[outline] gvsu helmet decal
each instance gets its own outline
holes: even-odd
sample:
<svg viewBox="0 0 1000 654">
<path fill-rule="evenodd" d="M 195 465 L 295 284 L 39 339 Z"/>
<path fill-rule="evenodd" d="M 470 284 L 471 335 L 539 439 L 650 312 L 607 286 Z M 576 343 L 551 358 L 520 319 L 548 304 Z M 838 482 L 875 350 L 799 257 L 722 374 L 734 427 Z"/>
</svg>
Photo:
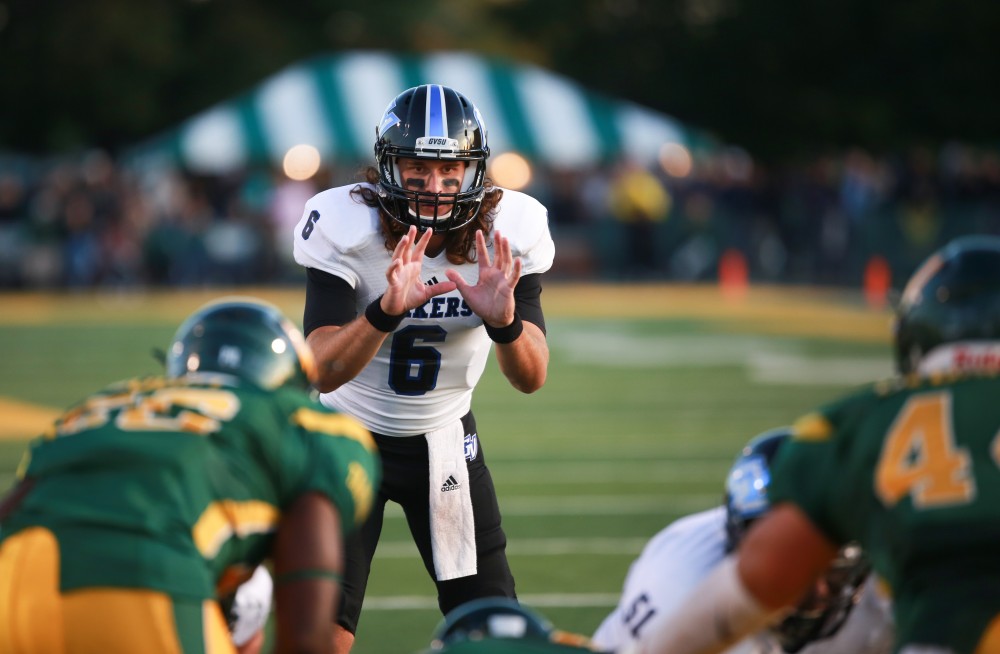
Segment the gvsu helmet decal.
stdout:
<svg viewBox="0 0 1000 654">
<path fill-rule="evenodd" d="M 764 513 L 769 507 L 767 490 L 770 480 L 770 473 L 764 456 L 755 454 L 743 458 L 734 465 L 729 474 L 726 484 L 732 510 L 737 511 L 747 519 L 751 519 Z"/>
<path fill-rule="evenodd" d="M 395 106 L 395 102 L 394 100 L 386 110 L 381 121 L 381 122 L 376 131 L 377 135 L 385 133 L 387 130 L 400 124 L 400 120 L 392 110 Z"/>
<path fill-rule="evenodd" d="M 726 510 L 727 551 L 734 550 L 745 534 L 751 523 L 765 513 L 770 507 L 768 499 L 768 487 L 770 483 L 770 466 L 781 444 L 790 437 L 791 431 L 787 426 L 765 432 L 751 439 L 744 447 L 734 462 L 726 479 L 724 502 Z"/>
</svg>

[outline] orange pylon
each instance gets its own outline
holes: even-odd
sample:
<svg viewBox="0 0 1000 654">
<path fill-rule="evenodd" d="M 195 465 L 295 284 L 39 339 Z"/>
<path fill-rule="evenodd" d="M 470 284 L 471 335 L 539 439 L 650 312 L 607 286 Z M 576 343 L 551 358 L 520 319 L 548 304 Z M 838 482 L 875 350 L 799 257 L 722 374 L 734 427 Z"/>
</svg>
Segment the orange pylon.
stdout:
<svg viewBox="0 0 1000 654">
<path fill-rule="evenodd" d="M 891 270 L 885 258 L 879 255 L 874 255 L 868 261 L 865 267 L 864 274 L 863 287 L 865 298 L 869 306 L 874 309 L 882 309 L 886 306 L 888 293 L 891 283 Z"/>
<path fill-rule="evenodd" d="M 749 273 L 745 257 L 738 249 L 730 248 L 723 253 L 719 260 L 718 275 L 720 287 L 724 296 L 736 299 L 744 297 L 749 285 Z"/>
</svg>

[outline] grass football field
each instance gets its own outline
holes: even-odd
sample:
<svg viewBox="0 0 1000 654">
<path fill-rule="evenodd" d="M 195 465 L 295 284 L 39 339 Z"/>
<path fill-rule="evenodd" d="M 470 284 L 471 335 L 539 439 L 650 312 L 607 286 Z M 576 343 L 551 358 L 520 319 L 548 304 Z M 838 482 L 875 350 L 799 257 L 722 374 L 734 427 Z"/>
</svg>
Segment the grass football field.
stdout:
<svg viewBox="0 0 1000 654">
<path fill-rule="evenodd" d="M 491 362 L 473 401 L 484 454 L 496 480 L 519 598 L 563 629 L 590 634 L 614 604 L 628 566 L 650 536 L 677 517 L 718 504 L 725 473 L 741 445 L 756 433 L 778 426 L 849 389 L 891 374 L 888 311 L 866 307 L 857 295 L 829 290 L 756 288 L 734 297 L 714 287 L 549 285 L 543 294 L 551 353 L 548 383 L 540 392 L 526 397 L 511 389 Z M 0 489 L 9 487 L 26 438 L 37 433 L 64 407 L 111 380 L 159 371 L 151 350 L 165 348 L 180 319 L 204 302 L 227 293 L 221 290 L 137 295 L 0 294 Z M 403 654 L 423 648 L 440 619 L 433 589 L 408 534 L 401 512 L 390 505 L 354 650 L 359 654 Z M 296 322 L 301 318 L 302 298 L 299 289 L 238 290 L 278 303 Z"/>
</svg>

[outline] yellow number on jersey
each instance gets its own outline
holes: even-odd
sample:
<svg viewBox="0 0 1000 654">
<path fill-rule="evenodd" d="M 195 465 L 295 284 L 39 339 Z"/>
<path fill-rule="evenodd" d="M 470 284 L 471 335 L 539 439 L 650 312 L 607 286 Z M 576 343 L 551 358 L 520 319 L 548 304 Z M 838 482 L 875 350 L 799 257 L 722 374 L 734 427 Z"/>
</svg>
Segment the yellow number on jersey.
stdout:
<svg viewBox="0 0 1000 654">
<path fill-rule="evenodd" d="M 128 431 L 182 431 L 205 435 L 218 431 L 221 427 L 221 421 L 231 420 L 240 409 L 239 399 L 230 391 L 213 389 L 166 388 L 158 390 L 135 405 L 122 411 L 117 418 L 116 425 L 121 429 Z M 173 407 L 184 407 L 175 415 L 171 415 Z"/>
<path fill-rule="evenodd" d="M 975 486 L 971 474 L 971 459 L 967 448 L 956 447 L 951 418 L 951 396 L 947 391 L 911 397 L 904 406 L 887 434 L 875 473 L 875 492 L 884 505 L 893 506 L 907 495 L 911 496 L 913 505 L 918 508 L 932 508 L 970 502 L 975 492 Z"/>
<path fill-rule="evenodd" d="M 213 433 L 221 428 L 221 422 L 231 420 L 240 410 L 240 401 L 235 394 L 226 390 L 176 387 L 154 389 L 150 395 L 143 395 L 148 389 L 135 389 L 119 394 L 95 397 L 65 415 L 50 436 L 66 436 L 101 427 L 108 422 L 115 411 L 119 411 L 116 420 L 116 426 L 125 431 L 181 431 L 203 435 Z M 180 408 L 175 415 L 174 408 Z"/>
</svg>

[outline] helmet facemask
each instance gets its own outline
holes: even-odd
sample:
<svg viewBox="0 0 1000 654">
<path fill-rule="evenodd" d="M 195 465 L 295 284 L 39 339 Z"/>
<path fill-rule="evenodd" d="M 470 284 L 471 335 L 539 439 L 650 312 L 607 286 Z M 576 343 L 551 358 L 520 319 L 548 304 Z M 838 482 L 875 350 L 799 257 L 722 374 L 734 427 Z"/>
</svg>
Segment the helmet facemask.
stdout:
<svg viewBox="0 0 1000 654">
<path fill-rule="evenodd" d="M 871 567 L 860 546 L 852 542 L 842 547 L 827 571 L 816 583 L 809 593 L 784 620 L 770 629 L 786 652 L 796 653 L 810 643 L 830 636 L 837 632 L 859 600 L 864 582 L 870 571 Z"/>
<path fill-rule="evenodd" d="M 378 195 L 382 208 L 396 220 L 407 225 L 415 224 L 421 231 L 429 229 L 439 233 L 461 228 L 476 218 L 480 209 L 484 193 L 485 161 L 461 159 L 466 165 L 459 191 L 455 193 L 425 191 L 408 188 L 398 160 L 408 157 L 387 157 L 390 162 L 388 181 L 380 181 Z M 446 158 L 433 158 L 432 161 L 446 161 Z M 380 173 L 382 180 L 386 177 Z"/>
</svg>

